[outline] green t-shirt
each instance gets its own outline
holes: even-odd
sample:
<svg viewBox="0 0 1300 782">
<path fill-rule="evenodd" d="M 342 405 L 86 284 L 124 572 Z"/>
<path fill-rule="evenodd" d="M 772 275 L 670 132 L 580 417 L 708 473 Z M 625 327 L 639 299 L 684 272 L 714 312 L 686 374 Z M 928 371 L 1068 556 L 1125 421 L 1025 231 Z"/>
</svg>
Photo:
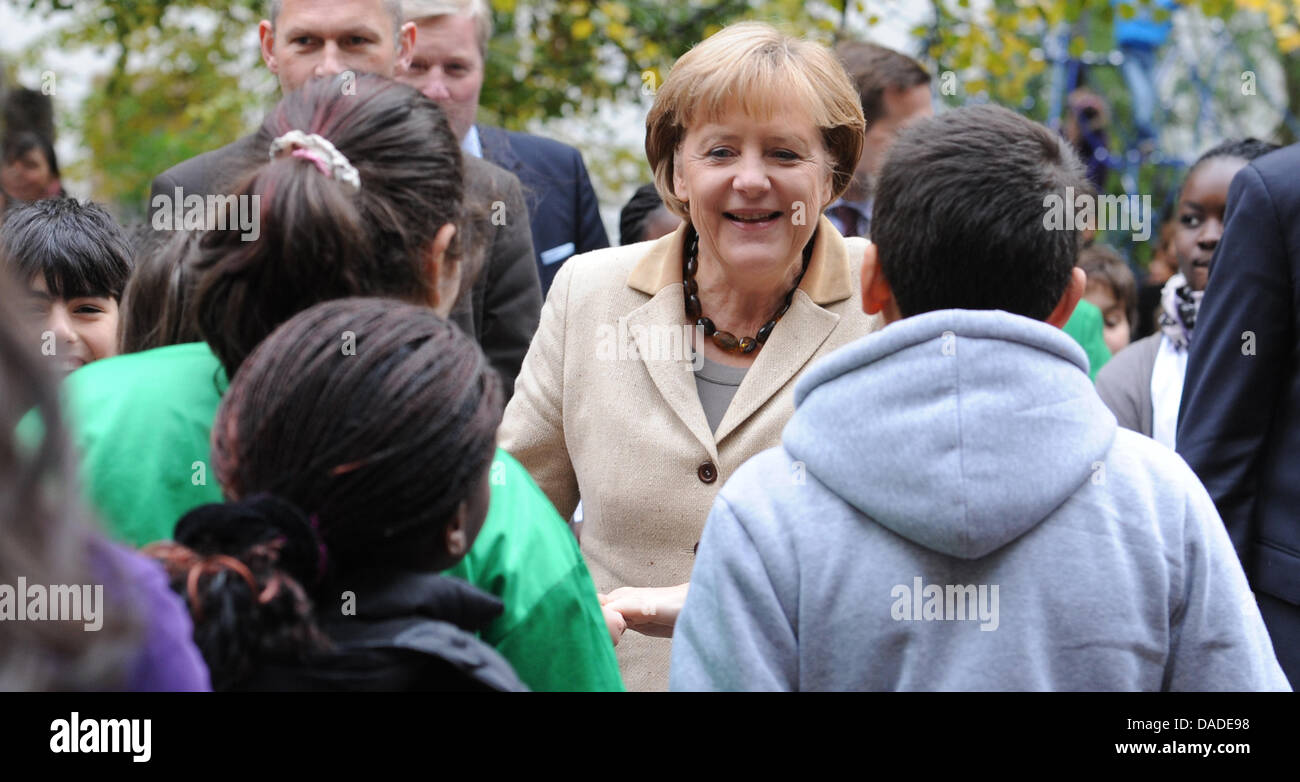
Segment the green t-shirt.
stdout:
<svg viewBox="0 0 1300 782">
<path fill-rule="evenodd" d="M 615 652 L 597 599 L 595 587 L 574 534 L 524 468 L 509 454 L 499 448 L 490 470 L 491 502 L 487 518 L 469 554 L 446 574 L 461 578 L 503 600 L 507 610 L 482 633 L 482 638 L 511 662 L 520 678 L 534 690 L 619 691 L 624 690 Z"/>
<path fill-rule="evenodd" d="M 1074 311 L 1062 330 L 1083 347 L 1090 364 L 1089 376 L 1094 382 L 1098 373 L 1111 356 L 1104 339 L 1104 320 L 1101 312 L 1096 306 L 1081 298 Z"/>
<path fill-rule="evenodd" d="M 80 454 L 81 486 L 112 537 L 135 546 L 171 539 L 176 522 L 186 512 L 202 504 L 223 501 L 210 459 L 210 430 L 227 383 L 223 367 L 205 343 L 187 343 L 95 361 L 68 375 L 62 386 L 64 408 L 74 450 Z"/>
<path fill-rule="evenodd" d="M 178 518 L 200 504 L 223 501 L 210 461 L 211 427 L 227 384 L 223 367 L 205 343 L 186 343 L 93 362 L 69 375 L 61 388 L 71 441 L 81 458 L 81 483 L 111 536 L 137 546 L 170 537 Z M 472 549 L 450 573 L 502 600 L 505 612 L 482 634 L 512 665 L 522 680 L 534 691 L 589 690 L 624 690 L 618 665 L 592 581 L 573 534 L 525 470 L 504 451 L 498 450 L 490 472 L 491 500 L 487 517 Z"/>
</svg>

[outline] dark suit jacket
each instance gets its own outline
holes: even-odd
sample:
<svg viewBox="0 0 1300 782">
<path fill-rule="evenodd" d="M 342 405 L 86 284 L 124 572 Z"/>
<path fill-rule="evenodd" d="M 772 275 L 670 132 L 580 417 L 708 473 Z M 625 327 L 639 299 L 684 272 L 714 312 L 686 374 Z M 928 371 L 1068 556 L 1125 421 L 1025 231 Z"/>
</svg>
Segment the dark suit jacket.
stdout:
<svg viewBox="0 0 1300 782">
<path fill-rule="evenodd" d="M 478 340 L 489 361 L 502 377 L 507 401 L 540 317 L 542 295 L 534 260 L 530 235 L 526 222 L 513 216 L 527 214 L 521 184 L 515 176 L 483 160 L 464 155 L 467 201 L 474 200 L 478 217 L 472 231 L 483 242 L 485 263 L 474 265 L 482 268 L 468 294 L 462 294 L 450 318 Z M 255 152 L 255 134 L 176 165 L 154 179 L 150 199 L 152 217 L 154 198 L 162 194 L 174 199 L 175 188 L 182 187 L 184 195 L 231 192 L 248 167 L 258 165 L 263 158 Z M 492 203 L 500 201 L 506 206 L 495 220 Z"/>
<path fill-rule="evenodd" d="M 1293 686 L 1300 685 L 1300 182 L 1294 174 L 1300 167 L 1300 145 L 1293 145 L 1255 160 L 1234 177 L 1229 191 L 1224 233 L 1218 247 L 1192 339 L 1180 411 L 1177 450 L 1199 476 L 1213 498 L 1245 568 L 1280 661 Z"/>
<path fill-rule="evenodd" d="M 563 262 L 574 255 L 608 247 L 609 243 L 598 209 L 598 203 L 580 152 L 573 147 L 542 137 L 479 125 L 478 129 L 484 157 L 518 176 L 524 186 L 531 223 L 532 237 L 544 297 Z"/>
</svg>

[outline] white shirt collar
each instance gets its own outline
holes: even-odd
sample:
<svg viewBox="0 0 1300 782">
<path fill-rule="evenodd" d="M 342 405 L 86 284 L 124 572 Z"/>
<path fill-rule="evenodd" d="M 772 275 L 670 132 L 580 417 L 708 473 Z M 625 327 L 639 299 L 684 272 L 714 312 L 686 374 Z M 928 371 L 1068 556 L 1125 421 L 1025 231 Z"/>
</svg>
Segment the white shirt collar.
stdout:
<svg viewBox="0 0 1300 782">
<path fill-rule="evenodd" d="M 1178 418 L 1188 359 L 1188 351 L 1177 347 L 1168 336 L 1162 335 L 1152 372 L 1150 384 L 1152 407 L 1152 438 L 1172 449 L 1176 448 L 1176 434 Z"/>
<path fill-rule="evenodd" d="M 478 158 L 482 158 L 483 154 L 481 142 L 476 125 L 472 125 L 461 143 L 461 147 L 463 152 Z"/>
</svg>

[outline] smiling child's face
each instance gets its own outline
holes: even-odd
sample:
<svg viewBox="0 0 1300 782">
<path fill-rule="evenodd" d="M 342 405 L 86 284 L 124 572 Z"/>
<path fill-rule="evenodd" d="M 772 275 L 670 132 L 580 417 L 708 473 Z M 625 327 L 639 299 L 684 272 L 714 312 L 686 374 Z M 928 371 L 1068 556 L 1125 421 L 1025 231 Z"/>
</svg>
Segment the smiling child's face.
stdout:
<svg viewBox="0 0 1300 782">
<path fill-rule="evenodd" d="M 50 295 L 44 277 L 38 274 L 29 282 L 27 300 L 26 317 L 36 329 L 40 339 L 36 346 L 43 360 L 53 361 L 58 374 L 62 376 L 90 362 L 115 355 L 117 351 L 118 305 L 113 297 L 82 296 L 66 299 Z"/>
</svg>

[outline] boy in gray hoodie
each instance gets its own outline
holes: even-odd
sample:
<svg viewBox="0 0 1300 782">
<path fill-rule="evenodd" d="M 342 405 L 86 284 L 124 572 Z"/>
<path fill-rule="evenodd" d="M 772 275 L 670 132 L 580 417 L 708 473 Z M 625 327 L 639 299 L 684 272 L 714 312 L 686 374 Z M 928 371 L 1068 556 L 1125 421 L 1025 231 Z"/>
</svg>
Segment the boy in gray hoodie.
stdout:
<svg viewBox="0 0 1300 782">
<path fill-rule="evenodd" d="M 722 488 L 707 522 L 674 640 L 670 681 L 673 690 L 1289 690 L 1216 508 L 1197 478 L 1173 451 L 1117 425 L 1091 385 L 1085 354 L 1061 329 L 1085 289 L 1085 275 L 1074 266 L 1079 244 L 1074 195 L 1090 192 L 1081 166 L 1065 144 L 1046 128 L 999 107 L 978 105 L 916 123 L 894 144 L 880 179 L 872 235 L 862 268 L 864 310 L 892 324 L 825 357 L 800 380 L 782 443 L 744 464 Z"/>
</svg>

